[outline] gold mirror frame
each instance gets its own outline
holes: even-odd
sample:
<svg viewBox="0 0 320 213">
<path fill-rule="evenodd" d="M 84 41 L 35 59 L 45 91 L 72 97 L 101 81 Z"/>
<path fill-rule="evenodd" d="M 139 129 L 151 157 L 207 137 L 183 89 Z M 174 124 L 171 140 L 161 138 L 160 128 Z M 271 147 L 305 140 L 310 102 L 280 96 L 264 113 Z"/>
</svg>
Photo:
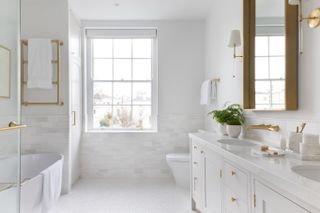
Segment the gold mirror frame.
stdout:
<svg viewBox="0 0 320 213">
<path fill-rule="evenodd" d="M 298 110 L 298 56 L 299 52 L 298 29 L 298 6 L 289 5 L 287 0 L 283 0 L 285 3 L 285 24 L 286 46 L 286 59 L 285 66 L 286 64 L 285 95 L 285 111 L 290 110 Z M 256 0 L 243 0 L 243 14 L 244 52 L 244 63 L 243 90 L 244 104 L 243 102 L 244 109 L 251 110 L 255 110 L 255 37 L 256 33 L 255 29 L 256 23 Z M 269 111 L 267 110 L 258 110 L 261 111 Z"/>
</svg>

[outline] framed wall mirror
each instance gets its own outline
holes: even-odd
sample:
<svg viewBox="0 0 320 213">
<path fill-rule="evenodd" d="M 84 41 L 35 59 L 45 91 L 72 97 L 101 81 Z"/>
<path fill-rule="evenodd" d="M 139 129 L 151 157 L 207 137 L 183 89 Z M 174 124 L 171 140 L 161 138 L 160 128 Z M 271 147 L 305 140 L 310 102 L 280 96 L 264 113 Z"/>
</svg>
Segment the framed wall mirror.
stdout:
<svg viewBox="0 0 320 213">
<path fill-rule="evenodd" d="M 0 98 L 10 98 L 10 68 L 11 64 L 10 53 L 10 49 L 9 49 L 1 45 L 0 46 Z"/>
<path fill-rule="evenodd" d="M 298 14 L 298 7 L 289 5 L 287 0 L 244 0 L 244 98 L 244 108 L 255 110 L 273 110 L 277 111 L 290 110 L 298 110 Z"/>
</svg>

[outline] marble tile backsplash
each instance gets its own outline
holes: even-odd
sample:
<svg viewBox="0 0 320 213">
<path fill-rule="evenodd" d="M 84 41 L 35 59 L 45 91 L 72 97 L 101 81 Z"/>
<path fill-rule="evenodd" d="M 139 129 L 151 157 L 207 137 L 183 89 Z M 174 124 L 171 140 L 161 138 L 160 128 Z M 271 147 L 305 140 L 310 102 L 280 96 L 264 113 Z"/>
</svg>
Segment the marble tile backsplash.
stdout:
<svg viewBox="0 0 320 213">
<path fill-rule="evenodd" d="M 314 119 L 313 120 L 307 119 L 306 120 L 302 119 L 292 119 L 284 118 L 280 119 L 274 118 L 267 118 L 259 117 L 259 118 L 251 116 L 247 116 L 246 123 L 250 125 L 251 124 L 266 124 L 279 125 L 280 127 L 280 132 L 278 133 L 266 131 L 258 130 L 249 130 L 245 132 L 245 137 L 258 140 L 266 141 L 276 146 L 280 146 L 280 137 L 283 136 L 287 139 L 290 132 L 294 132 L 296 131 L 296 127 L 299 126 L 303 122 L 307 124 L 304 130 L 304 133 L 319 134 L 320 132 L 320 120 Z"/>
<path fill-rule="evenodd" d="M 82 142 L 81 153 L 81 171 L 82 177 L 89 178 L 161 178 L 172 177 L 166 162 L 166 153 L 188 152 L 188 143 L 189 145 L 188 133 L 196 131 L 204 126 L 202 115 L 192 115 L 170 114 L 171 115 L 159 116 L 158 121 L 158 133 L 84 133 Z"/>
</svg>

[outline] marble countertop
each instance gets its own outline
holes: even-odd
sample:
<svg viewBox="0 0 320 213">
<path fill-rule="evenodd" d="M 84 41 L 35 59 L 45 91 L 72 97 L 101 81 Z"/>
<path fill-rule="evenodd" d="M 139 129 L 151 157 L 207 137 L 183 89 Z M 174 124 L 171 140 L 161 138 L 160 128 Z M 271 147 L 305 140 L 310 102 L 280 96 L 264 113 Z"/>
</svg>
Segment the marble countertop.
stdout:
<svg viewBox="0 0 320 213">
<path fill-rule="evenodd" d="M 235 149 L 230 146 L 218 142 L 219 139 L 227 138 L 229 137 L 222 137 L 217 134 L 206 132 L 200 133 L 189 133 L 190 138 L 198 139 L 203 144 L 231 162 L 233 162 L 240 167 L 248 171 L 257 178 L 268 181 L 270 183 L 275 187 L 284 191 L 299 199 L 312 207 L 320 210 L 320 182 L 315 181 L 304 177 L 293 172 L 291 168 L 298 165 L 315 165 L 320 166 L 320 161 L 304 161 L 300 160 L 299 155 L 290 152 L 286 152 L 286 156 L 282 157 L 264 157 L 251 154 L 251 147 L 238 147 Z M 257 149 L 261 144 L 261 143 L 247 139 L 241 139 L 253 142 Z"/>
</svg>

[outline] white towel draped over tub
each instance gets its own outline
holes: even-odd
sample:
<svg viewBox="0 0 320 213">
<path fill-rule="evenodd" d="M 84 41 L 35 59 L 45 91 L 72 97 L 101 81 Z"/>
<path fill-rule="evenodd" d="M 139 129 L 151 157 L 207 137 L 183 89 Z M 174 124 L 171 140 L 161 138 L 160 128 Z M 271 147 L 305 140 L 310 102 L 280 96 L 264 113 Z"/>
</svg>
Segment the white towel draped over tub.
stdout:
<svg viewBox="0 0 320 213">
<path fill-rule="evenodd" d="M 58 200 L 60 196 L 61 192 L 62 182 L 62 176 L 63 158 L 56 163 L 40 173 L 43 175 L 42 200 L 42 213 L 48 213 Z"/>
<path fill-rule="evenodd" d="M 28 39 L 28 75 L 27 88 L 52 89 L 52 75 L 53 77 L 52 70 L 52 44 L 50 39 Z"/>
<path fill-rule="evenodd" d="M 210 79 L 203 82 L 201 88 L 201 97 L 200 104 L 202 105 L 206 105 L 211 104 L 212 100 L 216 100 L 217 98 L 217 82 Z"/>
</svg>

